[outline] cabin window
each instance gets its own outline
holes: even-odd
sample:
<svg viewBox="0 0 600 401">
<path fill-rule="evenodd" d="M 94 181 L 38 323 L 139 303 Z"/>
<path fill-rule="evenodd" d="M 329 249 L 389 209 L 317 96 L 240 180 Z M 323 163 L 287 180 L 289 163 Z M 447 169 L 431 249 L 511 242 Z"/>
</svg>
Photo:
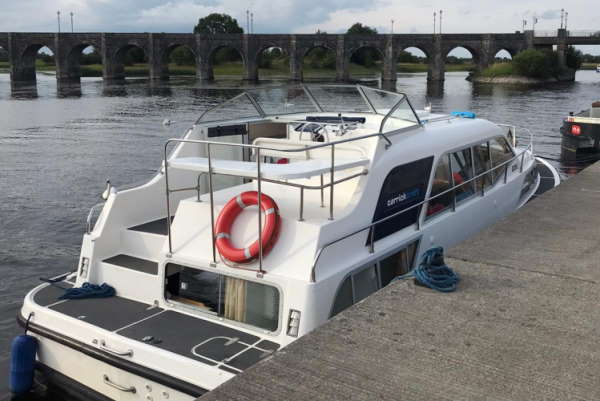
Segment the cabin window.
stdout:
<svg viewBox="0 0 600 401">
<path fill-rule="evenodd" d="M 416 253 L 418 249 L 419 241 L 417 240 L 393 254 L 366 268 L 362 268 L 356 271 L 345 278 L 339 288 L 333 303 L 330 317 L 334 316 L 345 309 L 362 300 L 374 292 L 386 286 L 396 277 L 409 272 L 413 267 Z"/>
<path fill-rule="evenodd" d="M 376 266 L 371 266 L 353 275 L 354 297 L 354 302 L 358 302 L 362 300 L 374 292 L 378 290 L 379 286 L 379 281 L 377 277 Z"/>
<path fill-rule="evenodd" d="M 379 270 L 381 281 L 381 287 L 387 286 L 395 277 L 403 275 L 409 272 L 413 268 L 414 259 L 417 249 L 418 241 L 415 241 L 407 247 L 394 254 L 387 257 L 379 262 Z"/>
<path fill-rule="evenodd" d="M 374 215 L 373 222 L 375 222 L 389 216 L 396 215 L 385 222 L 379 224 L 375 227 L 374 238 L 376 240 L 383 238 L 415 223 L 420 215 L 421 207 L 414 207 L 413 209 L 403 212 L 402 211 L 423 201 L 425 198 L 433 160 L 433 156 L 395 167 L 390 171 L 384 181 Z"/>
<path fill-rule="evenodd" d="M 352 277 L 348 276 L 343 282 L 339 289 L 334 302 L 332 310 L 331 317 L 335 315 L 349 307 L 354 303 L 353 298 Z"/>
<path fill-rule="evenodd" d="M 475 174 L 478 175 L 482 174 L 491 169 L 490 151 L 489 150 L 488 141 L 478 145 L 473 146 L 473 154 L 474 158 Z M 479 191 L 491 185 L 491 172 L 490 172 L 475 180 L 476 190 Z"/>
<path fill-rule="evenodd" d="M 512 150 L 507 141 L 504 137 L 493 138 L 489 143 L 492 165 L 495 167 L 507 163 L 493 171 L 492 176 L 494 183 L 501 177 L 505 174 L 505 171 L 508 167 L 508 162 L 514 155 Z"/>
<path fill-rule="evenodd" d="M 430 198 L 435 198 L 428 201 L 427 217 L 431 217 L 448 209 L 453 204 L 453 191 L 449 191 L 452 187 L 452 181 L 450 173 L 451 172 L 449 162 L 449 155 L 444 155 L 440 159 L 436 168 L 433 180 Z"/>
<path fill-rule="evenodd" d="M 196 269 L 174 264 L 167 264 L 166 272 L 165 299 L 172 301 L 182 303 L 211 314 L 227 319 L 254 326 L 274 332 L 278 327 L 279 307 L 279 292 L 275 287 L 238 278 L 228 276 L 215 272 Z"/>
<path fill-rule="evenodd" d="M 460 151 L 452 153 L 450 156 L 450 160 L 452 172 L 452 177 L 455 187 L 455 195 L 457 204 L 466 200 L 475 194 L 475 185 L 473 181 L 467 182 L 473 178 L 473 167 L 470 148 L 467 148 Z"/>
</svg>

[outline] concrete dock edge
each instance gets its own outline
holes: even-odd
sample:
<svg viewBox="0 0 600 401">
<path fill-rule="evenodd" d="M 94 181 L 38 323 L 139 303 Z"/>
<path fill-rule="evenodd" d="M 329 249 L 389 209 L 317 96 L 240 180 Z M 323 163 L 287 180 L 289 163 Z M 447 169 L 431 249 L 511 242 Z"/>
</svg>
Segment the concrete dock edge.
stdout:
<svg viewBox="0 0 600 401">
<path fill-rule="evenodd" d="M 470 400 L 502 401 L 511 400 L 600 400 L 600 163 L 596 163 L 482 233 L 447 252 L 447 263 L 459 273 L 462 279 L 456 292 L 444 294 L 414 285 L 412 281 L 396 282 L 338 315 L 326 324 L 202 397 L 200 401 L 365 400 L 407 400 L 411 401 Z"/>
</svg>

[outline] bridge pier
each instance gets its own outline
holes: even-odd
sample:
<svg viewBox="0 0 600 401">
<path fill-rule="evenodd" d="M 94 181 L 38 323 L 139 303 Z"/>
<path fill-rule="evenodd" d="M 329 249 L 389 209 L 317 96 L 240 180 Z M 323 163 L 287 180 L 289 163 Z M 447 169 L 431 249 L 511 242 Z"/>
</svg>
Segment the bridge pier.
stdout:
<svg viewBox="0 0 600 401">
<path fill-rule="evenodd" d="M 246 34 L 243 38 L 243 48 L 245 56 L 243 54 L 242 56 L 244 60 L 244 75 L 243 79 L 246 81 L 257 82 L 259 78 L 258 69 L 258 58 L 259 56 L 258 51 L 259 49 L 254 39 L 251 35 Z"/>
<path fill-rule="evenodd" d="M 346 54 L 345 38 L 344 35 L 338 35 L 336 39 L 336 73 L 335 80 L 338 82 L 344 82 L 349 80 L 349 71 L 350 55 Z"/>
<path fill-rule="evenodd" d="M 290 79 L 293 81 L 302 81 L 302 57 L 299 53 L 297 46 L 296 35 L 290 35 L 289 55 L 289 59 Z"/>
<path fill-rule="evenodd" d="M 396 63 L 396 55 L 394 52 L 393 39 L 393 35 L 388 35 L 386 39 L 384 55 L 383 56 L 383 61 L 382 82 L 393 83 L 397 82 Z"/>
<path fill-rule="evenodd" d="M 443 52 L 442 41 L 441 34 L 433 35 L 432 49 L 429 55 L 429 61 L 428 68 L 427 81 L 432 82 L 443 82 L 445 79 L 445 55 Z"/>
</svg>

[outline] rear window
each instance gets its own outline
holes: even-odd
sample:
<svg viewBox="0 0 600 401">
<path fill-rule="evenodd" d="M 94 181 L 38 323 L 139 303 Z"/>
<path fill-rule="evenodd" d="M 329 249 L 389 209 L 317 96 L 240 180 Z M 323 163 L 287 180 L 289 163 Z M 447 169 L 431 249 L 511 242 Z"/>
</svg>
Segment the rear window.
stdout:
<svg viewBox="0 0 600 401">
<path fill-rule="evenodd" d="M 278 328 L 279 308 L 279 292 L 275 287 L 251 281 L 224 275 L 216 272 L 201 270 L 175 264 L 168 264 L 166 270 L 165 299 L 185 304 L 214 315 L 274 332 Z"/>
</svg>

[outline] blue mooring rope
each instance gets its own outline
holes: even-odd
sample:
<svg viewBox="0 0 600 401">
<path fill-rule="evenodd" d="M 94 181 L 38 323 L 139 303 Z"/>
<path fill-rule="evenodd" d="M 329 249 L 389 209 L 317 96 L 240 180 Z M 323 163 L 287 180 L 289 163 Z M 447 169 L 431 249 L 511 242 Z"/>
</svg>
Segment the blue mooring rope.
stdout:
<svg viewBox="0 0 600 401">
<path fill-rule="evenodd" d="M 76 287 L 65 289 L 65 293 L 58 299 L 74 299 L 97 298 L 103 298 L 110 297 L 114 296 L 116 292 L 114 288 L 104 283 L 100 285 L 90 284 L 92 283 L 84 282 L 81 287 Z"/>
<path fill-rule="evenodd" d="M 456 273 L 444 263 L 443 247 L 436 247 L 430 249 L 425 252 L 419 265 L 408 273 L 404 275 L 396 277 L 393 281 L 414 277 L 420 284 L 440 292 L 452 292 L 456 290 L 456 286 L 460 279 L 457 273 Z"/>
</svg>

